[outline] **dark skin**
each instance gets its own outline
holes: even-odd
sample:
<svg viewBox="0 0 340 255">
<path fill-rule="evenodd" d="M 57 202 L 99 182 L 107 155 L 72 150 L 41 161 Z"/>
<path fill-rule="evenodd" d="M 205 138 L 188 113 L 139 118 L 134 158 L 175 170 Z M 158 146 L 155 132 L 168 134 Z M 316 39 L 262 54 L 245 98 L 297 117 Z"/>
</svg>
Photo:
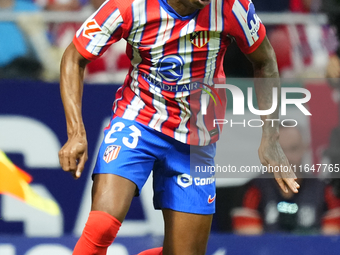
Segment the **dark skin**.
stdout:
<svg viewBox="0 0 340 255">
<path fill-rule="evenodd" d="M 295 193 L 297 193 L 300 186 L 296 181 L 296 175 L 292 170 L 286 156 L 283 151 L 279 142 L 279 121 L 266 121 L 266 119 L 278 119 L 279 111 L 278 107 L 271 115 L 262 115 L 261 118 L 263 120 L 264 124 L 262 128 L 262 137 L 260 146 L 258 152 L 261 164 L 265 166 L 287 166 L 289 170 L 288 172 L 274 172 L 274 176 L 281 189 L 286 193 L 288 193 L 288 188 Z M 260 110 L 268 110 L 272 105 L 272 88 L 276 87 L 278 90 L 278 103 L 280 96 L 280 88 L 279 77 L 276 60 L 275 53 L 267 37 L 266 37 L 258 48 L 252 53 L 247 56 L 253 65 L 255 78 L 262 78 L 260 79 L 255 79 L 255 90 Z"/>
<path fill-rule="evenodd" d="M 81 112 L 82 104 L 83 82 L 84 70 L 88 62 L 77 50 L 72 42 L 64 53 L 61 64 L 61 70 L 60 89 L 66 117 L 68 140 L 59 153 L 60 163 L 64 171 L 70 172 L 76 180 L 80 177 L 87 159 L 87 143 L 86 134 Z M 162 209 L 165 225 L 165 232 L 163 250 L 163 255 L 204 255 L 206 250 L 213 215 L 202 215 L 179 212 L 168 209 Z M 92 193 L 92 210 L 97 210 L 107 212 L 122 222 L 126 215 L 136 191 L 136 185 L 128 179 L 111 174 L 99 174 L 94 177 Z M 278 126 L 264 125 L 263 134 L 259 151 L 259 156 L 262 164 L 281 165 L 289 165 L 288 161 L 284 154 L 278 141 Z M 253 63 L 256 77 L 278 77 L 276 61 L 274 52 L 267 38 L 266 38 L 256 51 L 248 55 L 249 60 Z M 168 2 L 180 15 L 186 16 L 203 7 L 199 0 L 169 0 Z M 255 84 L 256 92 L 260 109 L 269 109 L 271 105 L 271 91 L 272 86 L 280 87 L 279 83 L 270 83 L 265 85 Z M 298 185 L 295 181 L 296 177 L 292 171 L 288 173 L 277 173 L 275 177 L 283 191 L 287 192 L 289 187 L 293 192 L 297 192 Z M 277 119 L 277 111 L 269 116 L 262 116 L 262 119 L 266 118 Z"/>
</svg>

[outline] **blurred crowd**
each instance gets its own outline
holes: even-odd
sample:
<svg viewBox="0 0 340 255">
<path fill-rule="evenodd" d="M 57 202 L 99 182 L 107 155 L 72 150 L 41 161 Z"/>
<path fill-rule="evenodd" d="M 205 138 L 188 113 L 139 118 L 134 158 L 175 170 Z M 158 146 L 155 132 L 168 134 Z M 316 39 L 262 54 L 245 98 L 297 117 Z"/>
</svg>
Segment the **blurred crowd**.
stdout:
<svg viewBox="0 0 340 255">
<path fill-rule="evenodd" d="M 232 231 L 238 234 L 254 235 L 269 232 L 284 232 L 304 234 L 322 233 L 327 234 L 340 234 L 340 200 L 334 187 L 339 184 L 327 183 L 316 178 L 311 178 L 301 175 L 298 180 L 301 185 L 300 193 L 296 194 L 290 193 L 286 194 L 279 190 L 274 180 L 269 178 L 255 179 L 234 191 L 228 190 L 234 197 L 233 207 L 218 213 L 217 229 L 221 231 Z M 13 14 L 14 19 L 9 21 L 0 20 L 0 79 L 29 79 L 49 81 L 58 81 L 60 60 L 63 52 L 82 23 L 71 22 L 61 23 L 45 23 L 41 11 L 93 11 L 101 5 L 104 0 L 0 0 L 0 12 Z M 338 91 L 340 74 L 340 49 L 338 39 L 340 32 L 340 0 L 253 0 L 257 13 L 326 13 L 329 20 L 329 24 L 297 24 L 267 25 L 267 34 L 276 53 L 281 78 L 328 78 L 335 91 Z M 129 61 L 125 53 L 125 42 L 122 40 L 108 49 L 104 56 L 88 65 L 86 76 L 86 83 L 95 83 L 122 84 L 129 68 Z M 302 139 L 301 130 L 281 127 L 280 142 L 291 164 L 300 165 L 309 145 Z M 233 42 L 227 52 L 224 63 L 225 71 L 228 77 L 252 77 L 252 68 L 249 62 Z M 340 127 L 332 133 L 331 145 L 328 151 L 330 158 L 336 163 L 340 156 Z M 230 220 L 230 224 L 224 227 L 222 218 Z"/>
<path fill-rule="evenodd" d="M 54 22 L 45 23 L 42 14 L 49 11 L 60 12 L 70 11 L 74 12 L 87 11 L 90 13 L 99 7 L 105 1 L 101 0 L 33 0 L 0 0 L 0 13 L 10 14 L 11 20 L 0 20 L 0 62 L 0 79 L 32 79 L 48 81 L 58 81 L 59 77 L 59 69 L 61 57 L 64 51 L 71 41 L 75 33 L 82 23 L 72 22 Z M 111 83 L 118 84 L 123 82 L 129 66 L 129 61 L 125 53 L 125 42 L 121 41 L 109 49 L 103 58 L 97 60 L 89 64 L 87 69 L 86 80 L 89 83 Z"/>
<path fill-rule="evenodd" d="M 0 12 L 12 13 L 11 17 L 17 17 L 10 21 L 0 21 L 0 38 L 7 38 L 0 41 L 0 78 L 25 78 L 40 79 L 50 81 L 57 81 L 59 73 L 59 64 L 62 53 L 70 42 L 76 31 L 82 23 L 70 22 L 45 23 L 41 11 L 71 11 L 78 12 L 86 10 L 90 12 L 96 9 L 102 4 L 104 0 L 0 0 Z M 262 0 L 253 0 L 258 13 L 327 13 L 330 18 L 331 25 L 320 25 L 314 21 L 310 24 L 275 25 L 267 25 L 267 34 L 276 52 L 281 77 L 324 78 L 326 73 L 332 77 L 340 76 L 340 61 L 336 56 L 337 50 L 336 25 L 338 21 L 334 5 L 338 5 L 337 0 L 284 0 L 280 1 Z M 90 64 L 87 69 L 86 79 L 87 83 L 122 83 L 129 67 L 129 61 L 125 54 L 125 43 L 123 40 L 113 45 L 103 57 Z M 228 49 L 224 65 L 228 77 L 252 77 L 252 69 L 248 61 L 237 48 L 235 42 Z"/>
<path fill-rule="evenodd" d="M 290 190 L 286 194 L 279 188 L 274 178 L 267 176 L 252 180 L 243 187 L 242 192 L 242 197 L 238 206 L 231 211 L 232 225 L 233 231 L 238 234 L 253 235 L 261 234 L 266 232 L 277 233 L 312 234 L 340 235 L 340 198 L 336 196 L 332 185 L 314 176 L 315 173 L 309 173 L 296 171 L 297 181 L 301 187 L 299 193 L 295 194 Z M 307 163 L 305 159 L 305 155 L 309 147 L 303 138 L 301 129 L 297 127 L 286 127 L 280 126 L 280 136 L 279 141 L 290 163 L 294 166 L 302 166 Z"/>
</svg>

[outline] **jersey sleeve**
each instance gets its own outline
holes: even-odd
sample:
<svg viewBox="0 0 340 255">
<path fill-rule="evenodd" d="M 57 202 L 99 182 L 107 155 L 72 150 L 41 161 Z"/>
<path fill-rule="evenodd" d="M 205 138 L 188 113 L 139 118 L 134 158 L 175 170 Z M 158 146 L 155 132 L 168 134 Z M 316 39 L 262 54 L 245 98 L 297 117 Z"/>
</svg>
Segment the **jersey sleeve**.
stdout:
<svg viewBox="0 0 340 255">
<path fill-rule="evenodd" d="M 118 8 L 115 3 L 117 1 L 111 1 L 107 0 L 99 9 L 86 20 L 76 33 L 73 39 L 73 42 L 80 54 L 84 57 L 89 60 L 94 60 L 101 56 L 105 52 L 109 46 L 115 42 L 119 41 L 123 36 L 123 24 L 124 24 L 122 16 Z"/>
<path fill-rule="evenodd" d="M 227 9 L 223 10 L 228 13 L 224 16 L 227 18 L 227 24 L 229 24 L 227 33 L 235 39 L 238 46 L 244 54 L 249 54 L 256 50 L 266 36 L 266 32 L 265 28 L 260 19 L 256 14 L 254 4 L 249 0 L 234 0 L 230 1 L 231 5 L 226 5 Z"/>
</svg>

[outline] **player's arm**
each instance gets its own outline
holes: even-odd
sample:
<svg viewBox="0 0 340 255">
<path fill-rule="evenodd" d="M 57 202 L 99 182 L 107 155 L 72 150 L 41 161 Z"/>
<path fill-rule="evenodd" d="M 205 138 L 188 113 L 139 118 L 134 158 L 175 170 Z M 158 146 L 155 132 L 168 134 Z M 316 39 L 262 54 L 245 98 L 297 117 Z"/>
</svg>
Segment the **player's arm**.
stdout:
<svg viewBox="0 0 340 255">
<path fill-rule="evenodd" d="M 59 158 L 61 166 L 64 171 L 69 171 L 73 176 L 76 179 L 80 177 L 87 159 L 87 143 L 86 134 L 81 112 L 82 105 L 83 85 L 84 72 L 86 65 L 89 61 L 80 54 L 73 43 L 71 43 L 66 50 L 63 55 L 61 63 L 60 91 L 65 113 L 67 128 L 68 141 L 66 143 L 59 152 Z"/>
<path fill-rule="evenodd" d="M 87 159 L 87 140 L 81 112 L 82 104 L 83 85 L 84 71 L 87 63 L 100 57 L 106 51 L 108 47 L 122 38 L 124 29 L 122 27 L 124 26 L 122 17 L 115 1 L 106 1 L 96 12 L 87 19 L 77 32 L 72 42 L 66 50 L 62 58 L 61 65 L 60 89 L 66 117 L 68 140 L 59 153 L 60 163 L 64 171 L 70 171 L 75 179 L 79 178 L 84 168 L 85 162 Z"/>
<path fill-rule="evenodd" d="M 258 152 L 261 163 L 265 166 L 271 165 L 272 166 L 285 166 L 289 171 L 274 172 L 275 178 L 283 191 L 288 192 L 287 186 L 294 192 L 297 193 L 299 185 L 296 181 L 296 175 L 292 170 L 286 157 L 278 141 L 279 135 L 279 121 L 267 121 L 270 120 L 279 120 L 279 107 L 276 107 L 276 110 L 271 114 L 265 115 L 261 115 L 261 118 L 264 124 L 262 128 L 262 137 L 260 146 Z M 273 97 L 272 99 L 273 92 L 273 88 L 277 88 L 278 94 L 277 101 L 280 106 L 280 82 L 275 53 L 267 37 L 265 37 L 259 46 L 251 53 L 246 55 L 253 64 L 255 80 L 255 89 L 259 110 L 267 110 L 272 107 Z"/>
</svg>

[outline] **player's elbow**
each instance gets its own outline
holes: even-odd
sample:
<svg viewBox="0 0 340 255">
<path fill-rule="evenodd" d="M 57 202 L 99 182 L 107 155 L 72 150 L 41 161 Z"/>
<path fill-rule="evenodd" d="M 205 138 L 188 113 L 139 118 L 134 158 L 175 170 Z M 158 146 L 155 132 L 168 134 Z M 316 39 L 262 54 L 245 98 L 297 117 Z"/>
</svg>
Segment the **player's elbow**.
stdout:
<svg viewBox="0 0 340 255">
<path fill-rule="evenodd" d="M 257 50 L 252 53 L 248 55 L 249 60 L 253 63 L 254 73 L 256 77 L 278 77 L 278 69 L 276 55 L 274 50 L 267 37 L 264 40 L 258 48 Z"/>
<path fill-rule="evenodd" d="M 85 67 L 90 61 L 83 57 L 78 51 L 72 41 L 69 46 L 66 49 L 62 57 L 61 63 L 61 67 L 66 66 L 70 64 L 76 64 L 80 66 L 81 67 L 85 68 Z"/>
<path fill-rule="evenodd" d="M 271 58 L 261 63 L 253 63 L 253 66 L 255 77 L 271 78 L 275 78 L 279 77 L 279 72 L 278 70 L 276 58 Z"/>
</svg>

